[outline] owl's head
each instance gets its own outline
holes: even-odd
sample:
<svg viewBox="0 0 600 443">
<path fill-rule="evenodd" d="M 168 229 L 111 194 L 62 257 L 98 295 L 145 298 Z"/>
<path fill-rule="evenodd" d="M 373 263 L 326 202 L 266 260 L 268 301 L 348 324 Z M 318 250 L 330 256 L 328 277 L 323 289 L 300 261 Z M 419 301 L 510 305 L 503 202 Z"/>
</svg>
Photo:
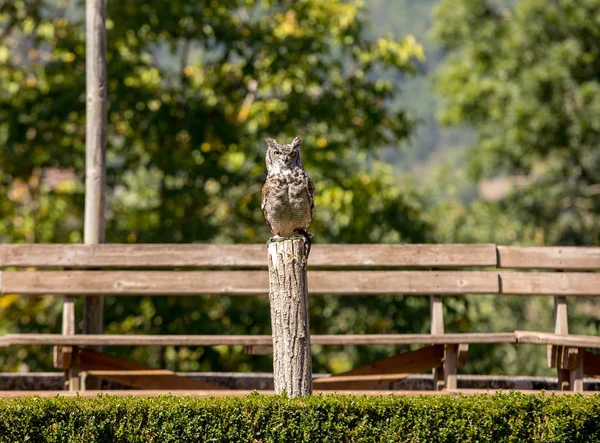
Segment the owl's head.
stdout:
<svg viewBox="0 0 600 443">
<path fill-rule="evenodd" d="M 302 167 L 300 152 L 301 139 L 297 137 L 289 144 L 279 144 L 276 140 L 269 138 L 265 139 L 267 146 L 266 163 L 268 172 L 278 172 L 295 168 Z"/>
</svg>

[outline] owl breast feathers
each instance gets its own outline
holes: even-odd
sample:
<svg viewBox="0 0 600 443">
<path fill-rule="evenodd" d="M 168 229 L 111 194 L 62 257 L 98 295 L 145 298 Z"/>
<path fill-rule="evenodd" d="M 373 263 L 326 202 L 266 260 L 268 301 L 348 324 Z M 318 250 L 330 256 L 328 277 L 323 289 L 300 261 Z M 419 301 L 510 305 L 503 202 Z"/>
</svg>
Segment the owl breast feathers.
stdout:
<svg viewBox="0 0 600 443">
<path fill-rule="evenodd" d="M 275 140 L 267 138 L 267 149 L 266 160 L 268 175 L 262 190 L 262 208 L 269 228 L 273 234 L 282 237 L 290 237 L 298 234 L 307 235 L 306 231 L 311 223 L 314 205 L 314 183 L 303 168 L 300 153 L 301 141 L 297 136 L 291 144 L 278 144 Z"/>
</svg>

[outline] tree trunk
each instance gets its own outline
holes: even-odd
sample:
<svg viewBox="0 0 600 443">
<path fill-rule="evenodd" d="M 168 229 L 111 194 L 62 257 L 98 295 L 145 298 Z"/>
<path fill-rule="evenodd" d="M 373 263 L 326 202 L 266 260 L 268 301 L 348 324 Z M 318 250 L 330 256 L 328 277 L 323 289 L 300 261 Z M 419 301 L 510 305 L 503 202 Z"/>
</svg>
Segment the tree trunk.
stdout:
<svg viewBox="0 0 600 443">
<path fill-rule="evenodd" d="M 270 287 L 269 293 L 273 342 L 274 387 L 277 394 L 281 394 L 285 391 L 290 398 L 312 394 L 312 367 L 310 341 L 306 260 L 304 242 L 300 239 L 289 239 L 281 242 L 276 242 L 268 244 L 268 260 Z"/>
</svg>

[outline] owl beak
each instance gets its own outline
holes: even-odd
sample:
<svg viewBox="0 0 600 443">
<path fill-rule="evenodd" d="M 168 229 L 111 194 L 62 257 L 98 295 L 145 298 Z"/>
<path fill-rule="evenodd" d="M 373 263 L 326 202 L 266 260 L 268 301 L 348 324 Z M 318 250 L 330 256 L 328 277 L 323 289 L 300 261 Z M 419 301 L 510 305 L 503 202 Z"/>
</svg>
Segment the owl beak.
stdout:
<svg viewBox="0 0 600 443">
<path fill-rule="evenodd" d="M 280 158 L 282 158 L 283 162 L 287 164 L 289 159 L 289 156 L 285 155 L 284 155 Z"/>
</svg>

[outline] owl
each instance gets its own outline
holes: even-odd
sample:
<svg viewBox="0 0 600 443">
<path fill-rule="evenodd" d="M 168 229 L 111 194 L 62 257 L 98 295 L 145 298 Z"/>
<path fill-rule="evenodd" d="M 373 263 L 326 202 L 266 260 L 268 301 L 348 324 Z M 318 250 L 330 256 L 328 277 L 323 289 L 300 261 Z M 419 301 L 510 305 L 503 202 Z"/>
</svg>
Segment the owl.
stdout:
<svg viewBox="0 0 600 443">
<path fill-rule="evenodd" d="M 311 237 L 307 230 L 311 222 L 314 205 L 314 183 L 303 168 L 300 152 L 301 139 L 297 137 L 289 144 L 280 144 L 272 138 L 265 138 L 267 144 L 266 163 L 268 175 L 262 190 L 262 202 L 261 207 L 264 213 L 267 225 L 273 234 L 277 237 L 291 237 L 299 234 L 305 238 L 306 252 L 307 258 L 310 251 Z"/>
</svg>

